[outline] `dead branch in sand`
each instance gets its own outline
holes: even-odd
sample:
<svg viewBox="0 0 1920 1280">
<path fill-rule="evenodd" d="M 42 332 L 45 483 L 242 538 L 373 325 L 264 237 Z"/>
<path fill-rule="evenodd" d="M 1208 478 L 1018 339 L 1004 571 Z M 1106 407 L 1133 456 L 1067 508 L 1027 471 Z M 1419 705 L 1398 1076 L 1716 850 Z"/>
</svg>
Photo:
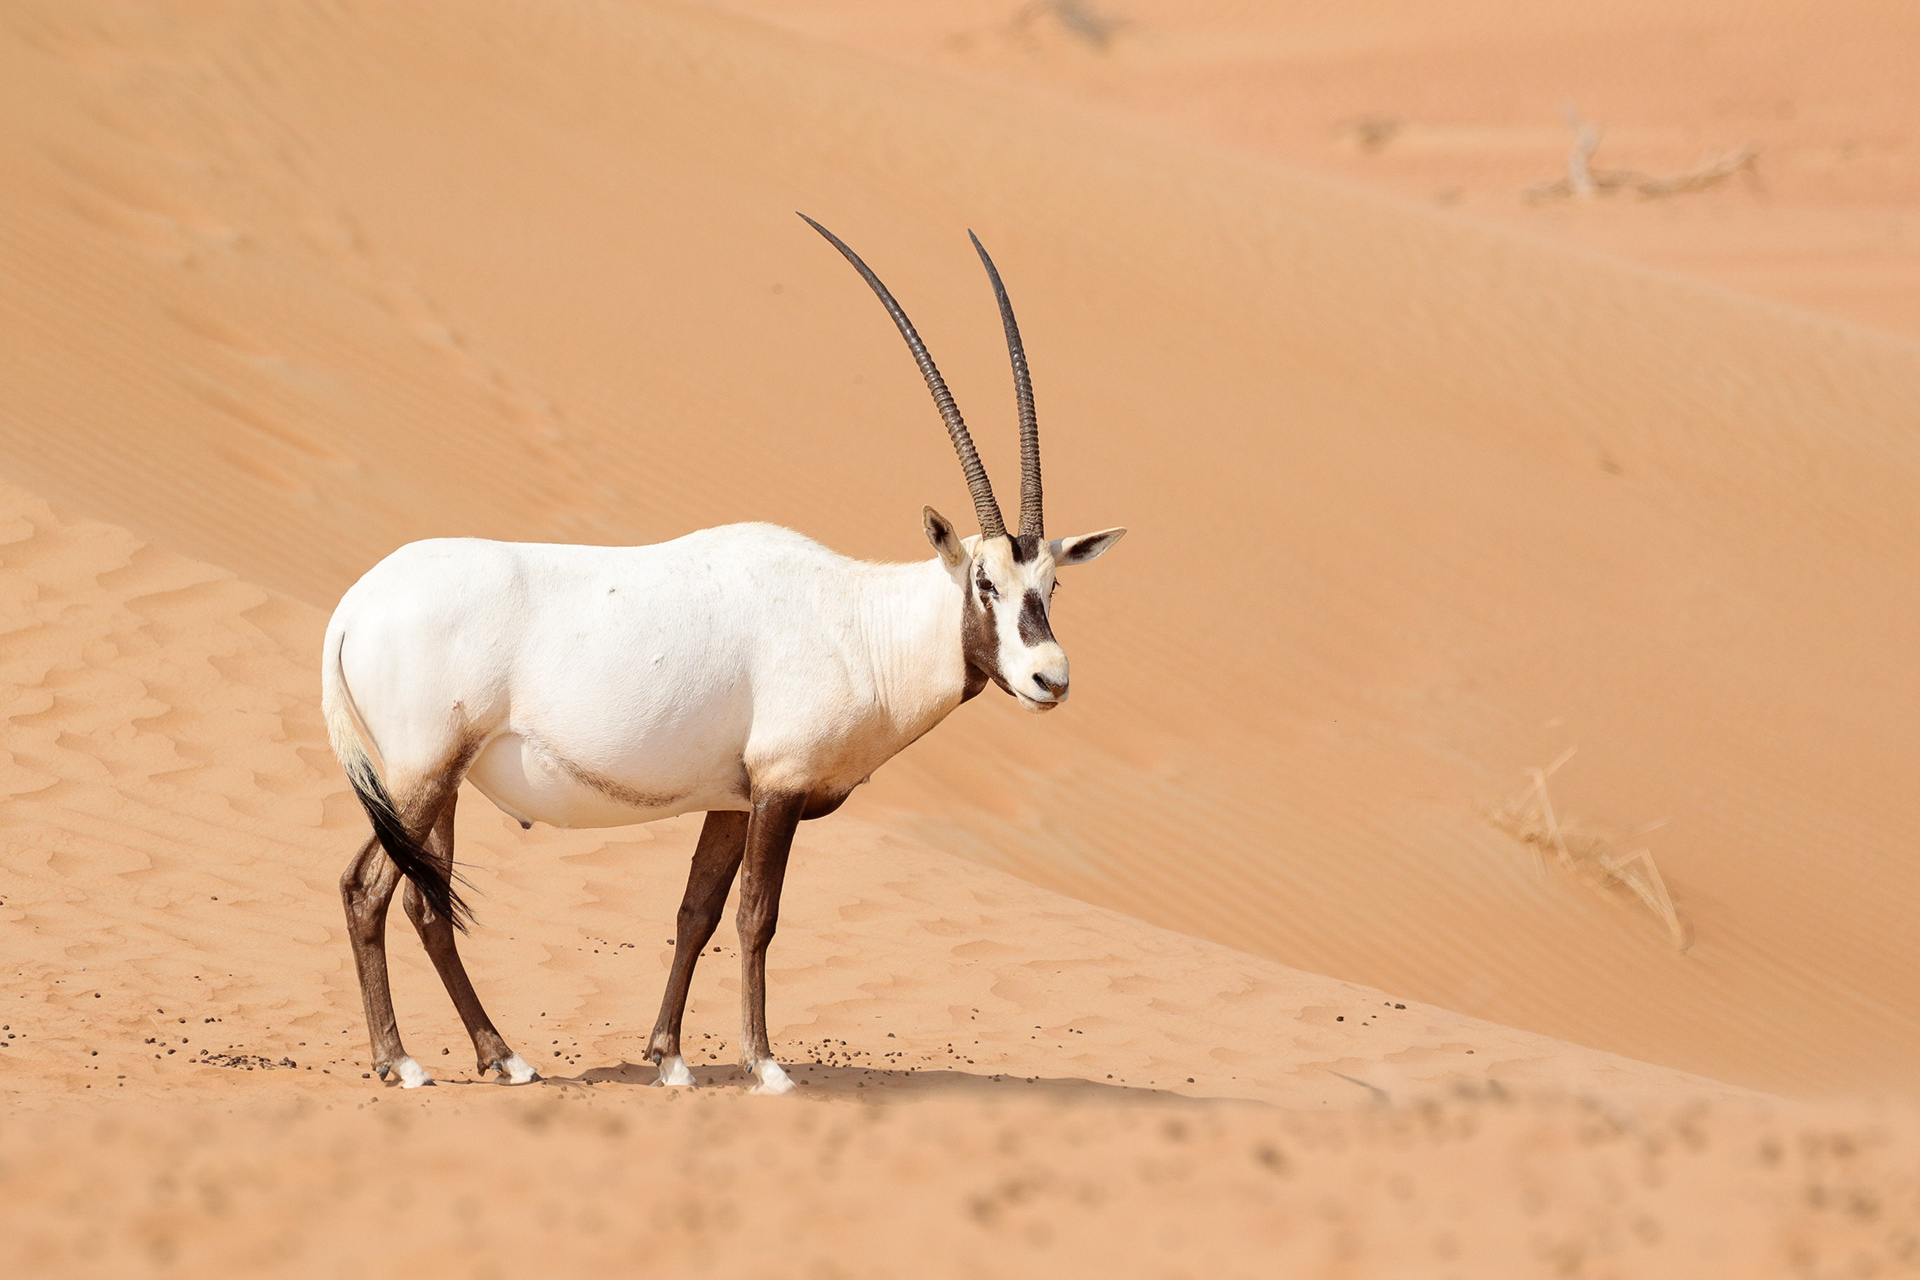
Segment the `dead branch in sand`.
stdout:
<svg viewBox="0 0 1920 1280">
<path fill-rule="evenodd" d="M 1755 176 L 1754 164 L 1760 151 L 1759 143 L 1750 142 L 1691 171 L 1664 178 L 1651 179 L 1640 184 L 1637 189 L 1644 198 L 1654 198 L 1707 189 L 1738 173 L 1745 172 L 1751 177 Z"/>
<path fill-rule="evenodd" d="M 1494 824 L 1526 845 L 1533 854 L 1537 871 L 1544 878 L 1547 873 L 1546 851 L 1551 851 L 1559 868 L 1618 905 L 1624 905 L 1628 894 L 1659 919 L 1674 946 L 1684 951 L 1690 944 L 1689 930 L 1681 919 L 1650 850 L 1641 847 L 1623 855 L 1616 852 L 1616 841 L 1589 824 L 1571 820 L 1556 811 L 1548 787 L 1548 779 L 1575 754 L 1571 747 L 1549 766 L 1524 770 L 1530 784 L 1489 814 Z M 1628 835 L 1628 840 L 1662 824 L 1658 821 Z"/>
<path fill-rule="evenodd" d="M 1596 194 L 1597 188 L 1590 166 L 1591 157 L 1599 142 L 1599 131 L 1583 119 L 1570 103 L 1562 105 L 1563 114 L 1576 136 L 1569 154 L 1567 183 L 1569 194 L 1576 198 L 1587 199 Z"/>
<path fill-rule="evenodd" d="M 1758 182 L 1755 164 L 1762 146 L 1753 141 L 1717 157 L 1708 158 L 1691 170 L 1661 178 L 1631 169 L 1593 169 L 1591 160 L 1600 142 L 1600 130 L 1582 118 L 1570 103 L 1561 109 L 1575 136 L 1569 152 L 1566 176 L 1527 188 L 1522 197 L 1530 203 L 1552 198 L 1588 199 L 1626 189 L 1647 200 L 1706 190 L 1741 172 L 1752 182 Z"/>
<path fill-rule="evenodd" d="M 1561 865 L 1570 872 L 1575 866 L 1566 846 L 1553 810 L 1546 780 L 1575 754 L 1577 747 L 1570 747 L 1545 769 L 1531 768 L 1524 772 L 1533 779 L 1534 789 L 1548 836 L 1559 855 Z M 1546 864 L 1536 848 L 1535 853 L 1536 866 L 1543 880 L 1546 874 Z"/>
<path fill-rule="evenodd" d="M 1601 855 L 1601 865 L 1618 882 L 1627 886 L 1663 921 L 1675 946 L 1684 949 L 1687 945 L 1686 933 L 1650 851 L 1644 848 L 1617 859 Z"/>
</svg>

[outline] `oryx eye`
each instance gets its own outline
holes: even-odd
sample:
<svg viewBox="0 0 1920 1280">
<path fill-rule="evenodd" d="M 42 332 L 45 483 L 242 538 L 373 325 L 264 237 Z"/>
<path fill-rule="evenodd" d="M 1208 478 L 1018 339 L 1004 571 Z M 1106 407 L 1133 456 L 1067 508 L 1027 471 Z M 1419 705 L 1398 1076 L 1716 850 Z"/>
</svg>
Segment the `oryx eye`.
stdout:
<svg viewBox="0 0 1920 1280">
<path fill-rule="evenodd" d="M 976 580 L 978 590 L 982 597 L 989 599 L 997 598 L 998 594 L 996 587 L 985 575 L 979 575 Z"/>
</svg>

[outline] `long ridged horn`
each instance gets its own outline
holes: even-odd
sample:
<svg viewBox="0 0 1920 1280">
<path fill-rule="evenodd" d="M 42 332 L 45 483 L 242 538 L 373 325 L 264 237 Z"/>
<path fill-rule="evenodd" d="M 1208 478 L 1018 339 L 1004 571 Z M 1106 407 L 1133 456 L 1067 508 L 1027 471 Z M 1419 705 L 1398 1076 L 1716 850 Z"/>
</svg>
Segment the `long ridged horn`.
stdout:
<svg viewBox="0 0 1920 1280">
<path fill-rule="evenodd" d="M 1037 422 L 1028 363 L 1011 303 L 1001 278 L 991 258 L 977 237 L 970 229 L 969 236 L 990 278 L 1000 310 L 1013 372 L 1017 400 L 1022 474 L 1019 533 L 1039 538 L 1044 536 L 1040 455 Z"/>
<path fill-rule="evenodd" d="M 948 430 L 972 497 L 984 537 L 1006 536 L 1004 522 L 989 481 L 963 419 L 952 396 L 926 348 L 906 314 L 877 276 L 851 248 L 818 222 L 802 213 L 798 214 L 846 257 L 877 295 L 904 338 L 924 378 Z"/>
</svg>

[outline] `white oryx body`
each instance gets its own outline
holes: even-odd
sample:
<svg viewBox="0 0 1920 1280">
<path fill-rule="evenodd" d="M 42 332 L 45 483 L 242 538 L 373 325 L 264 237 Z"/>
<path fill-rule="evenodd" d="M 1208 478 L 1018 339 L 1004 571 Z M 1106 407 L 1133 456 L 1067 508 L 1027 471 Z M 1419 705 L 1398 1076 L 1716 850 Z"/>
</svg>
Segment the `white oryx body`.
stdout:
<svg viewBox="0 0 1920 1280">
<path fill-rule="evenodd" d="M 807 794 L 816 806 L 845 795 L 960 704 L 967 684 L 960 632 L 965 591 L 938 558 L 914 564 L 871 564 L 848 559 L 793 531 L 762 523 L 713 528 L 655 546 L 607 547 L 438 539 L 406 545 L 375 567 L 342 599 L 328 628 L 323 696 L 342 752 L 362 733 L 376 749 L 387 784 L 440 771 L 458 753 L 473 752 L 465 780 L 519 821 L 578 828 L 628 825 L 695 811 L 749 810 L 754 785 Z M 1059 685 L 1066 682 L 1066 655 L 1051 641 L 1032 661 Z M 1056 702 L 1036 687 L 1023 701 L 1038 708 Z"/>
<path fill-rule="evenodd" d="M 907 340 L 951 433 L 983 527 L 967 540 L 930 507 L 922 513 L 934 560 L 882 565 L 848 559 L 793 531 L 766 524 L 725 525 L 652 546 L 608 547 L 439 539 L 402 546 L 347 591 L 329 623 L 323 654 L 323 705 L 330 741 L 375 829 L 340 881 L 378 1073 L 413 1088 L 433 1081 L 402 1047 L 389 992 L 383 930 L 393 891 L 406 879 L 405 907 L 468 1028 L 480 1067 L 519 1084 L 538 1078 L 492 1026 L 459 960 L 454 935 L 466 909 L 454 887 L 453 813 L 464 780 L 521 823 L 594 828 L 647 822 L 700 810 L 707 815 L 677 920 L 676 953 L 649 1050 L 668 1086 L 694 1083 L 678 1044 L 693 969 L 737 877 L 743 974 L 741 1056 L 765 1093 L 793 1087 L 773 1057 L 765 1017 L 765 965 L 795 826 L 836 809 L 857 785 L 991 681 L 1034 712 L 1058 706 L 1069 693 L 1068 662 L 1049 625 L 1056 569 L 1097 558 L 1125 529 L 1051 541 L 1043 538 L 1038 443 L 1023 347 L 996 270 L 976 241 L 1001 305 L 1020 407 L 1023 475 L 1020 533 L 1009 534 L 952 397 L 898 304 L 851 249 L 814 224 L 861 271 Z"/>
</svg>

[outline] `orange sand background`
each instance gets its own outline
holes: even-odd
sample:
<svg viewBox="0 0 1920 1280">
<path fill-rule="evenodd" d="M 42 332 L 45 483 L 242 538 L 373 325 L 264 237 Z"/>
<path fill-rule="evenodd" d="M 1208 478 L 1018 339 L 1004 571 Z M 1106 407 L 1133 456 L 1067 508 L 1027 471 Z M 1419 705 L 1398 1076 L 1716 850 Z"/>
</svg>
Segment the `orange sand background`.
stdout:
<svg viewBox="0 0 1920 1280">
<path fill-rule="evenodd" d="M 187 1270 L 634 1274 L 722 1264 L 761 1274 L 1575 1274 L 1808 1274 L 1915 1259 L 1913 933 L 1920 414 L 1910 19 L 1893 4 L 1738 18 L 1699 7 L 1135 5 L 1100 49 L 1045 7 L 603 3 L 24 5 L 0 19 L 0 461 L 7 717 L 0 969 L 0 1247 L 44 1275 Z M 1003 349 L 963 228 L 978 229 L 1009 278 L 1035 364 L 1055 530 L 1132 527 L 1120 550 L 1066 580 L 1055 623 L 1077 666 L 1073 705 L 1043 720 L 983 696 L 802 837 L 772 968 L 772 1026 L 812 1097 L 771 1104 L 733 1092 L 731 941 L 699 975 L 689 1027 L 717 1089 L 689 1099 L 635 1088 L 694 819 L 617 832 L 526 832 L 471 796 L 459 832 L 481 896 L 468 963 L 509 1040 L 566 1083 L 518 1092 L 471 1084 L 456 1020 L 410 940 L 394 936 L 400 1021 L 450 1086 L 405 1097 L 373 1088 L 333 883 L 362 825 L 319 730 L 315 651 L 337 594 L 393 545 L 428 534 L 641 542 L 732 519 L 774 519 L 858 556 L 919 557 L 918 503 L 967 510 L 956 467 L 895 334 L 794 208 L 834 226 L 883 272 L 930 340 L 1004 489 L 1015 473 Z M 1564 163 L 1563 97 L 1609 128 L 1598 161 L 1672 173 L 1713 147 L 1762 138 L 1761 181 L 1663 201 L 1522 202 Z M 1671 894 L 1683 943 L 1598 860 L 1646 848 Z M 1550 782 L 1563 859 L 1525 784 L 1572 747 Z M 1360 117 L 1401 121 L 1379 148 L 1353 141 Z"/>
</svg>

